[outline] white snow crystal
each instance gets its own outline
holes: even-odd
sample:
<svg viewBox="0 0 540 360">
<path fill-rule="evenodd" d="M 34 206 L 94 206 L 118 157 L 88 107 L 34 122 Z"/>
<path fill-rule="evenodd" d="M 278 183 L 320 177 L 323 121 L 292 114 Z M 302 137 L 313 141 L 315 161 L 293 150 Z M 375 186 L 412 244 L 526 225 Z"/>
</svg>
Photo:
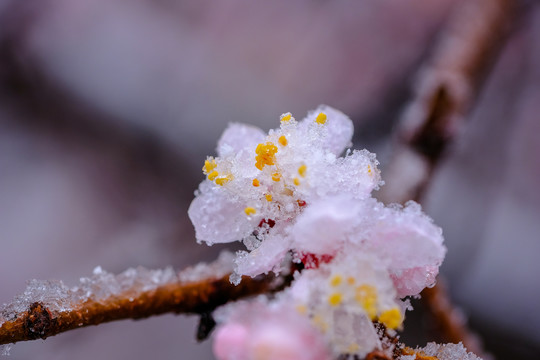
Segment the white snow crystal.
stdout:
<svg viewBox="0 0 540 360">
<path fill-rule="evenodd" d="M 0 345 L 0 356 L 9 356 L 10 354 L 11 349 L 13 345 L 14 344 L 7 344 L 3 345 Z"/>
<path fill-rule="evenodd" d="M 182 270 L 178 275 L 179 280 L 183 282 L 195 282 L 210 278 L 220 278 L 229 274 L 233 271 L 233 262 L 235 257 L 233 253 L 228 251 L 222 251 L 218 257 L 218 259 L 211 263 L 200 263 Z"/>
<path fill-rule="evenodd" d="M 461 342 L 457 344 L 438 344 L 434 342 L 430 342 L 423 348 L 416 349 L 415 351 L 420 351 L 424 354 L 428 356 L 432 356 L 436 357 L 440 360 L 480 360 L 482 359 L 471 352 L 468 352 Z M 409 360 L 403 356 L 399 360 Z"/>
<path fill-rule="evenodd" d="M 80 304 L 89 299 L 96 301 L 104 301 L 111 296 L 124 292 L 140 293 L 152 290 L 162 285 L 173 282 L 178 281 L 178 277 L 175 271 L 169 267 L 162 270 L 149 270 L 142 267 L 131 268 L 118 275 L 111 274 L 98 267 L 93 270 L 93 276 L 81 278 L 79 284 L 70 288 L 61 281 L 51 281 L 31 280 L 22 294 L 15 297 L 11 303 L 4 305 L 0 311 L 1 316 L 4 322 L 13 320 L 21 313 L 27 311 L 32 304 L 37 302 L 45 306 L 53 315 L 72 310 L 74 306 Z"/>
</svg>

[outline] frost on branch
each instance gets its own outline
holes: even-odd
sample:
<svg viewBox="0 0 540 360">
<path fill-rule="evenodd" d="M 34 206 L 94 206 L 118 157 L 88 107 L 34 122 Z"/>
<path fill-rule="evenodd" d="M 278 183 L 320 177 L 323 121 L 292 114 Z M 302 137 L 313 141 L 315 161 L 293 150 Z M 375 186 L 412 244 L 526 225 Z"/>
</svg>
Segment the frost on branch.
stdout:
<svg viewBox="0 0 540 360">
<path fill-rule="evenodd" d="M 112 296 L 122 293 L 134 292 L 138 293 L 154 289 L 161 285 L 177 281 L 177 274 L 171 267 L 163 270 L 149 270 L 142 267 L 131 268 L 118 275 L 111 274 L 101 269 L 101 267 L 96 267 L 91 277 L 82 277 L 78 285 L 70 288 L 61 281 L 50 281 L 32 280 L 28 282 L 27 288 L 10 303 L 3 306 L 0 310 L 0 327 L 4 322 L 14 320 L 18 315 L 28 310 L 33 304 L 38 303 L 47 308 L 53 316 L 63 312 L 71 311 L 73 307 L 81 304 L 88 300 L 103 302 Z"/>
<path fill-rule="evenodd" d="M 421 360 L 423 359 L 430 360 L 434 358 L 441 360 L 482 360 L 470 351 L 469 353 L 462 343 L 456 344 L 437 344 L 432 342 L 427 344 L 425 348 L 418 348 L 413 351 L 409 349 L 405 349 L 404 353 L 407 353 L 401 356 L 398 360 Z"/>
<path fill-rule="evenodd" d="M 281 271 L 283 261 L 289 255 L 305 269 L 297 274 L 291 286 L 270 301 L 253 306 L 232 304 L 222 317 L 216 341 L 216 354 L 221 360 L 250 359 L 255 358 L 252 341 L 255 334 L 266 331 L 278 338 L 296 339 L 301 331 L 306 337 L 297 341 L 306 349 L 324 342 L 331 357 L 346 356 L 365 356 L 368 352 L 384 347 L 373 321 L 381 323 L 390 331 L 401 328 L 408 302 L 401 300 L 405 296 L 416 295 L 427 286 L 433 285 L 446 250 L 443 244 L 442 232 L 415 202 L 410 202 L 404 207 L 397 205 L 386 206 L 371 197 L 371 193 L 383 184 L 375 155 L 365 150 L 349 150 L 353 129 L 352 121 L 340 112 L 327 106 L 321 106 L 299 122 L 288 112 L 280 116 L 280 127 L 266 134 L 252 126 L 233 124 L 227 128 L 218 143 L 217 157 L 207 157 L 202 172 L 208 177 L 201 184 L 189 209 L 189 215 L 195 227 L 197 240 L 209 244 L 242 240 L 247 250 L 237 252 L 232 283 L 239 284 L 242 275 L 254 276 L 264 273 Z M 290 318 L 303 318 L 297 324 L 310 323 L 309 331 L 279 324 L 271 320 L 280 311 L 287 313 L 294 307 L 296 314 Z M 312 336 L 313 328 L 324 338 L 323 342 Z M 228 342 L 232 351 L 224 351 Z M 271 359 L 286 358 L 282 354 Z M 297 348 L 291 350 L 291 354 L 296 354 Z M 256 326 L 250 322 L 257 318 Z M 262 324 L 268 323 L 267 331 Z"/>
</svg>

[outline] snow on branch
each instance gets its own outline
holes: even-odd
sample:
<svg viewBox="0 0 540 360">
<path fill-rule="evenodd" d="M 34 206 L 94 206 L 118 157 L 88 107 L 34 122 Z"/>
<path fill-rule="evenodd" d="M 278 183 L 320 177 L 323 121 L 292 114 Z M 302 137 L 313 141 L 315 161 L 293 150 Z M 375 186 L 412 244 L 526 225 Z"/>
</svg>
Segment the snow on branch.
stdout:
<svg viewBox="0 0 540 360">
<path fill-rule="evenodd" d="M 70 288 L 60 281 L 44 281 L 32 280 L 23 294 L 16 297 L 12 303 L 4 305 L 0 312 L 0 344 L 4 344 L 50 337 L 76 328 L 124 319 L 138 319 L 166 313 L 200 314 L 210 312 L 224 303 L 247 296 L 275 291 L 284 285 L 284 278 L 278 278 L 274 275 L 243 279 L 241 285 L 233 286 L 229 281 L 231 254 L 224 254 L 216 262 L 209 264 L 200 264 L 177 273 L 171 268 L 160 270 L 148 270 L 141 267 L 129 269 L 118 275 L 105 272 L 98 266 L 91 277 L 82 279 L 77 286 Z"/>
</svg>

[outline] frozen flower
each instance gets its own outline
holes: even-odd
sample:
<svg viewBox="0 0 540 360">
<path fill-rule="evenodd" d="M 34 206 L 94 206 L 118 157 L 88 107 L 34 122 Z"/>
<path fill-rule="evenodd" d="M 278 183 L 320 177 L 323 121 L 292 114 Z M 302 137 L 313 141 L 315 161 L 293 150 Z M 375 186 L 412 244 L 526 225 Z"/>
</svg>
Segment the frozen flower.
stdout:
<svg viewBox="0 0 540 360">
<path fill-rule="evenodd" d="M 404 318 L 404 305 L 397 297 L 396 291 L 390 278 L 385 266 L 380 263 L 379 259 L 371 254 L 357 251 L 351 251 L 347 253 L 340 253 L 334 260 L 315 269 L 304 270 L 283 296 L 296 304 L 298 311 L 310 319 L 314 327 L 318 328 L 325 336 L 330 344 L 335 355 L 345 354 L 356 355 L 362 357 L 372 350 L 381 346 L 377 332 L 372 321 L 378 321 L 384 324 L 388 329 L 396 329 L 400 326 Z"/>
<path fill-rule="evenodd" d="M 330 352 L 324 337 L 316 328 L 312 327 L 308 319 L 301 315 L 290 306 L 270 304 L 260 299 L 251 303 L 242 302 L 228 306 L 227 322 L 218 327 L 214 336 L 213 350 L 218 360 L 251 360 L 255 359 L 276 360 L 330 360 Z"/>
<path fill-rule="evenodd" d="M 350 143 L 353 132 L 352 121 L 340 112 L 327 106 L 322 106 L 312 112 L 301 122 L 297 122 L 289 112 L 280 117 L 280 128 L 271 130 L 267 136 L 260 130 L 251 126 L 231 124 L 218 142 L 217 157 L 207 157 L 203 169 L 207 177 L 200 186 L 190 207 L 188 213 L 195 227 L 197 240 L 209 244 L 242 240 L 251 252 L 242 254 L 237 263 L 237 273 L 253 276 L 277 267 L 291 245 L 289 228 L 306 207 L 329 196 L 344 194 L 359 201 L 370 197 L 371 192 L 381 184 L 377 162 L 374 155 L 366 151 L 348 151 L 344 157 L 338 157 Z"/>
<path fill-rule="evenodd" d="M 291 230 L 294 247 L 297 251 L 318 255 L 333 255 L 341 251 L 351 251 L 351 245 L 355 245 L 355 251 L 374 254 L 380 263 L 384 263 L 397 288 L 399 297 L 418 294 L 422 289 L 433 284 L 446 251 L 443 245 L 442 231 L 421 210 L 420 206 L 413 202 L 407 203 L 405 207 L 394 205 L 387 207 L 373 199 L 367 199 L 360 202 L 345 196 L 323 199 L 307 208 Z"/>
<path fill-rule="evenodd" d="M 382 346 L 374 322 L 382 323 L 389 330 L 400 328 L 405 316 L 406 303 L 400 298 L 417 294 L 424 288 L 433 284 L 446 250 L 443 244 L 442 231 L 422 211 L 418 204 L 410 202 L 403 206 L 394 205 L 386 206 L 370 196 L 382 184 L 374 155 L 365 150 L 344 152 L 352 137 L 352 122 L 340 112 L 323 105 L 298 123 L 289 112 L 281 115 L 281 127 L 266 134 L 254 127 L 237 124 L 230 125 L 219 140 L 216 157 L 208 157 L 202 167 L 207 179 L 202 182 L 188 212 L 195 227 L 197 240 L 209 244 L 242 240 L 248 251 L 238 251 L 235 260 L 235 272 L 230 279 L 237 284 L 243 275 L 253 276 L 273 270 L 277 272 L 286 254 L 291 253 L 293 260 L 304 264 L 304 271 L 296 274 L 292 285 L 273 300 L 227 306 L 216 334 L 214 350 L 217 357 L 223 360 L 278 359 L 326 359 L 329 352 L 335 357 L 346 355 L 361 357 Z"/>
</svg>

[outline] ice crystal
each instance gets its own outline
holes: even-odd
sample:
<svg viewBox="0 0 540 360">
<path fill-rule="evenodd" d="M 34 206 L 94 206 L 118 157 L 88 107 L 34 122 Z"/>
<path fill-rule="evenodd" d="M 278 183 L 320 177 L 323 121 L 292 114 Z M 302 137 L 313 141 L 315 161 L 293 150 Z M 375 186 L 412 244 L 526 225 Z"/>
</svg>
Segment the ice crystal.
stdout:
<svg viewBox="0 0 540 360">
<path fill-rule="evenodd" d="M 200 263 L 191 267 L 189 267 L 178 273 L 179 280 L 183 282 L 195 282 L 210 278 L 220 278 L 229 274 L 233 271 L 233 266 L 234 254 L 228 251 L 222 251 L 217 260 L 209 264 L 207 263 Z"/>
<path fill-rule="evenodd" d="M 9 356 L 10 354 L 11 349 L 13 345 L 14 344 L 7 344 L 3 345 L 0 345 L 0 356 Z"/>
<path fill-rule="evenodd" d="M 16 318 L 18 314 L 27 310 L 33 303 L 38 302 L 47 306 L 51 312 L 56 313 L 67 311 L 71 308 L 73 301 L 73 292 L 61 281 L 41 281 L 36 279 L 28 281 L 26 288 L 23 293 L 15 297 L 12 302 L 3 306 L 0 312 L 4 321 L 10 321 Z"/>
<path fill-rule="evenodd" d="M 429 342 L 424 348 L 419 348 L 415 350 L 415 351 L 427 356 L 434 357 L 440 360 L 481 360 L 480 358 L 471 352 L 468 352 L 461 342 L 457 344 L 438 344 L 433 342 Z M 416 355 L 405 355 L 400 357 L 400 360 L 412 360 L 416 359 Z"/>
<path fill-rule="evenodd" d="M 248 251 L 239 251 L 234 259 L 235 269 L 230 281 L 237 284 L 243 275 L 254 276 L 271 271 L 279 272 L 286 256 L 292 253 L 294 261 L 302 263 L 306 269 L 296 276 L 291 286 L 266 305 L 286 309 L 291 306 L 322 334 L 333 355 L 363 356 L 382 344 L 372 322 L 377 320 L 391 330 L 400 328 L 408 305 L 400 298 L 417 294 L 424 288 L 433 284 L 446 251 L 443 245 L 442 231 L 422 211 L 418 204 L 410 202 L 403 206 L 394 205 L 386 206 L 373 198 L 370 194 L 382 184 L 375 156 L 366 150 L 347 150 L 353 134 L 353 122 L 342 113 L 327 106 L 321 106 L 299 122 L 289 113 L 281 115 L 279 128 L 266 134 L 252 126 L 233 124 L 228 127 L 218 142 L 217 157 L 207 157 L 202 170 L 206 177 L 199 187 L 188 213 L 195 227 L 197 240 L 209 244 L 242 241 Z M 240 315 L 231 310 L 229 319 L 223 319 L 223 327 L 232 322 L 236 325 L 229 330 L 239 336 L 230 338 L 219 332 L 218 341 L 221 345 L 229 340 L 246 353 L 250 352 L 247 343 L 238 341 L 243 331 L 252 332 L 244 323 L 242 332 L 235 318 L 241 316 L 261 317 L 260 304 L 256 307 L 233 307 Z M 215 351 L 219 359 L 232 359 L 227 352 L 222 352 L 219 345 Z M 237 359 L 252 359 L 238 354 Z M 281 336 L 286 329 L 279 329 Z"/>
<path fill-rule="evenodd" d="M 96 266 L 91 277 L 81 278 L 79 283 L 75 286 L 70 288 L 61 281 L 51 281 L 31 280 L 22 294 L 15 297 L 11 303 L 4 305 L 0 311 L 1 316 L 0 327 L 3 322 L 13 320 L 21 313 L 27 311 L 31 305 L 37 302 L 45 306 L 54 315 L 71 310 L 77 305 L 89 299 L 94 301 L 101 302 L 112 296 L 121 293 L 131 293 L 135 294 L 153 290 L 159 286 L 179 280 L 175 271 L 171 267 L 161 270 L 149 270 L 142 267 L 131 268 L 118 275 L 111 274 Z"/>
</svg>

